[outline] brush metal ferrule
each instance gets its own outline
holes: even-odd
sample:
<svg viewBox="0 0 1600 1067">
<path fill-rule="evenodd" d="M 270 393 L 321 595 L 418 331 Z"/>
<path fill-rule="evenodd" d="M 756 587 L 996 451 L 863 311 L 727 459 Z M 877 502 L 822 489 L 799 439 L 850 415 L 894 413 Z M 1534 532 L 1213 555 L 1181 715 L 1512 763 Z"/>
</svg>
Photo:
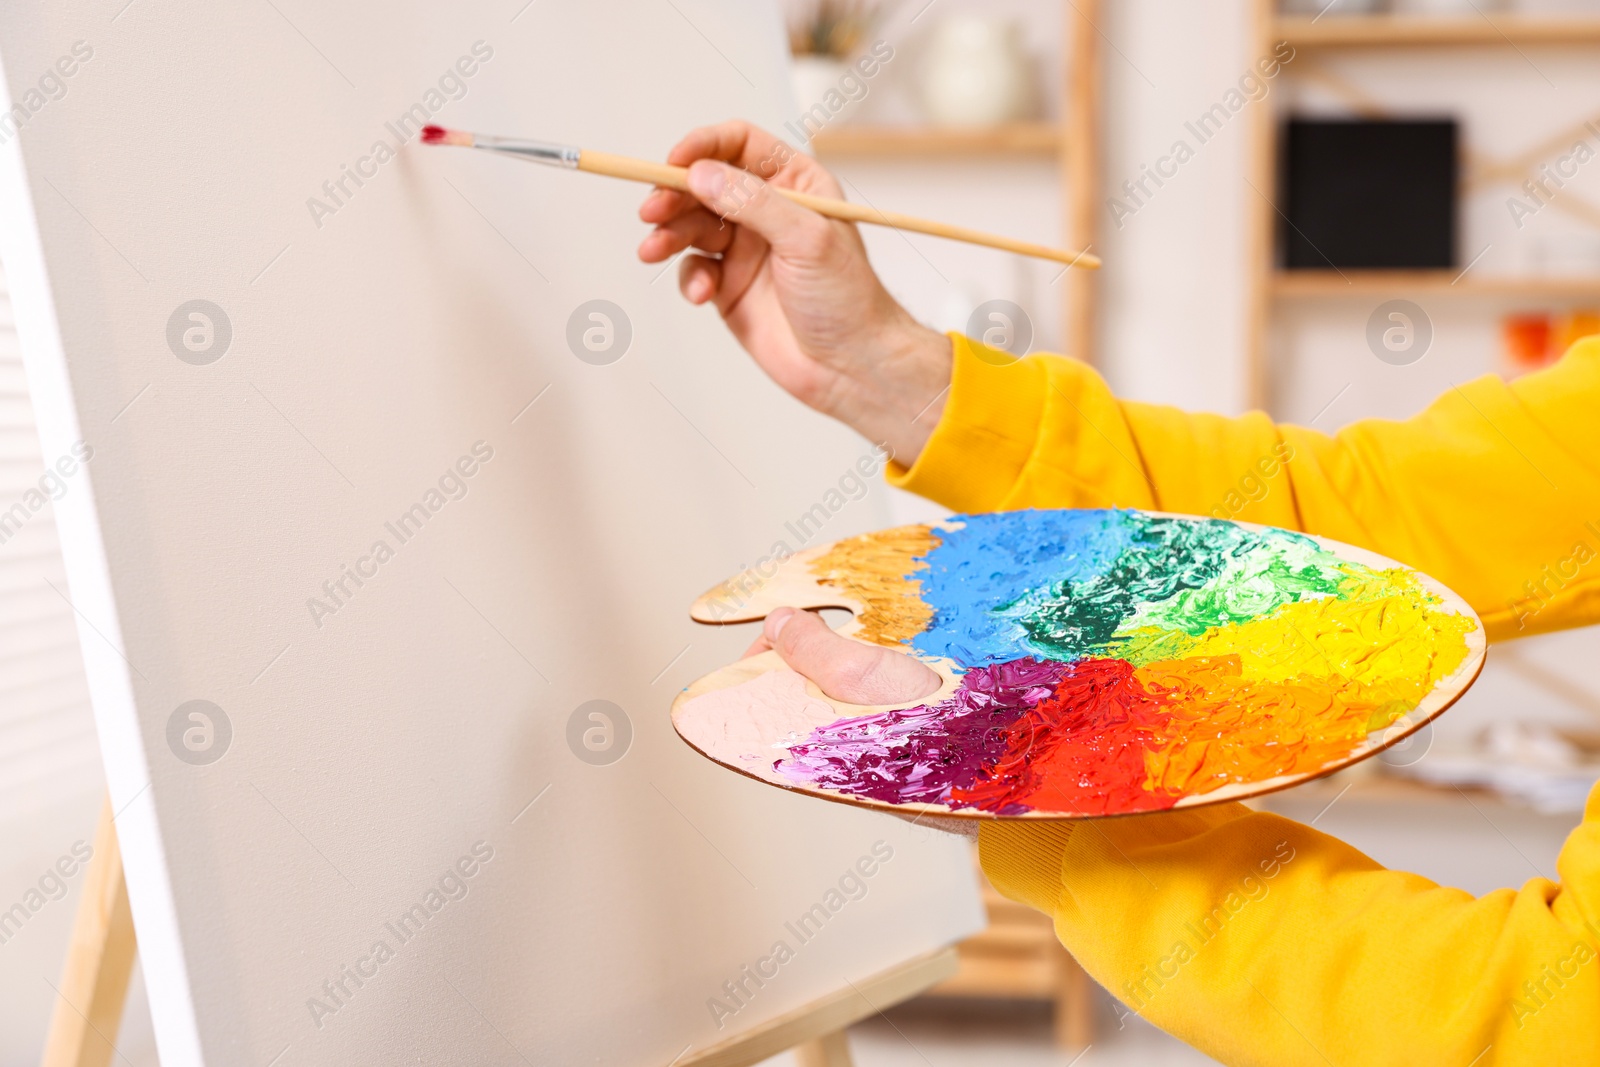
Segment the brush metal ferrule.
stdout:
<svg viewBox="0 0 1600 1067">
<path fill-rule="evenodd" d="M 581 150 L 576 146 L 526 139 L 474 134 L 474 147 L 483 148 L 536 162 L 573 169 L 578 168 Z"/>
</svg>

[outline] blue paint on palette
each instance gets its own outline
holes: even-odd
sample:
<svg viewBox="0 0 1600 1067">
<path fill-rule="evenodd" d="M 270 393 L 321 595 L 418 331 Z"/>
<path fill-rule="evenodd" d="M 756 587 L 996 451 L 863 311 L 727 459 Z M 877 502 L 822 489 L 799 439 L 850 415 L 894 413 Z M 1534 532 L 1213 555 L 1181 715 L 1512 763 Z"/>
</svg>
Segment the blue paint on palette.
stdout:
<svg viewBox="0 0 1600 1067">
<path fill-rule="evenodd" d="M 942 656 L 969 667 L 1006 662 L 1039 654 L 1017 614 L 1006 612 L 1021 590 L 1057 590 L 1104 575 L 1133 540 L 1134 528 L 1115 510 L 1054 511 L 1023 511 L 959 516 L 961 530 L 940 530 L 941 543 L 923 558 L 927 566 L 913 575 L 921 581 L 923 601 L 937 607 L 933 622 L 911 642 L 916 650 L 930 656 Z"/>
</svg>

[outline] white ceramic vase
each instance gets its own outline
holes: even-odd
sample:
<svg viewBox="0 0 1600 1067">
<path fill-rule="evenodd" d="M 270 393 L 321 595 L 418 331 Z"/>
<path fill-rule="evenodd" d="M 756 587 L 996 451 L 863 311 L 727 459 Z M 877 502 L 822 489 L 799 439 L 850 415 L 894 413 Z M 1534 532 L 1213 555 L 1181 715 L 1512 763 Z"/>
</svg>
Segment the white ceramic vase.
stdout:
<svg viewBox="0 0 1600 1067">
<path fill-rule="evenodd" d="M 965 126 L 993 125 L 1021 118 L 1029 98 L 1030 60 L 1023 48 L 1015 22 L 985 15 L 947 15 L 934 28 L 919 67 L 919 86 L 922 103 L 930 122 L 940 125 Z"/>
</svg>

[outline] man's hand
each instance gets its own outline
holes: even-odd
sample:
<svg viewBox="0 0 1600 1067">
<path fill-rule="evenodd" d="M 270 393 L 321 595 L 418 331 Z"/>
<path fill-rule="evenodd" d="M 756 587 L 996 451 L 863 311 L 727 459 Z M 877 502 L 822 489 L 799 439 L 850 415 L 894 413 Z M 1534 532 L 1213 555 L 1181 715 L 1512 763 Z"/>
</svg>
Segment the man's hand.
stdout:
<svg viewBox="0 0 1600 1067">
<path fill-rule="evenodd" d="M 886 648 L 866 645 L 838 635 L 815 613 L 791 608 L 777 608 L 766 617 L 762 635 L 744 652 L 746 657 L 775 648 L 790 668 L 815 682 L 827 696 L 850 703 L 868 705 L 903 704 L 932 695 L 941 686 L 940 676 L 920 661 Z M 914 814 L 895 812 L 896 816 L 921 827 L 977 840 L 978 820 L 922 812 Z"/>
<path fill-rule="evenodd" d="M 790 668 L 813 681 L 829 697 L 850 703 L 868 705 L 898 704 L 929 696 L 940 688 L 941 677 L 922 662 L 890 649 L 865 644 L 838 635 L 816 614 L 791 608 L 777 608 L 766 617 L 762 635 L 744 652 L 746 657 L 775 648 Z"/>
<path fill-rule="evenodd" d="M 693 131 L 673 148 L 667 161 L 688 168 L 692 195 L 657 188 L 640 205 L 640 219 L 657 226 L 637 250 L 643 262 L 661 262 L 692 246 L 680 265 L 680 289 L 693 304 L 713 302 L 738 340 L 772 378 L 802 402 L 848 424 L 870 440 L 888 445 L 898 460 L 909 465 L 921 451 L 941 413 L 952 370 L 949 340 L 915 321 L 889 294 L 871 268 L 855 225 L 825 218 L 770 191 L 768 184 L 839 198 L 839 183 L 819 163 L 748 123 L 734 121 Z"/>
</svg>

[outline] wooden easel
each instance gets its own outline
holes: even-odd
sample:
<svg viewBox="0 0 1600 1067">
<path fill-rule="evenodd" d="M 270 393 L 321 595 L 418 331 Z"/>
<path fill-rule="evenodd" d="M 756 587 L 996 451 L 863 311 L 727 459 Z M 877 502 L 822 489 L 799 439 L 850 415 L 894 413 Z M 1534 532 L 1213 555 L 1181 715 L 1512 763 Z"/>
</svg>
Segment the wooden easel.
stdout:
<svg viewBox="0 0 1600 1067">
<path fill-rule="evenodd" d="M 920 994 L 955 973 L 959 963 L 955 948 L 946 947 L 875 975 L 779 1017 L 744 1034 L 676 1061 L 671 1067 L 746 1067 L 793 1048 L 801 1067 L 853 1067 L 844 1031 L 848 1026 Z"/>
<path fill-rule="evenodd" d="M 60 982 L 42 1061 L 43 1067 L 107 1067 L 113 1055 L 136 950 L 135 936 L 109 796 L 101 808 L 90 860 Z"/>
<path fill-rule="evenodd" d="M 95 839 L 41 1063 L 43 1067 L 107 1067 L 111 1063 L 135 956 L 136 940 L 109 797 L 99 816 Z M 844 1028 L 919 994 L 954 974 L 959 964 L 955 948 L 947 947 L 917 958 L 777 1018 L 746 1033 L 692 1054 L 682 1054 L 669 1067 L 746 1067 L 793 1048 L 801 1067 L 853 1067 Z"/>
</svg>

